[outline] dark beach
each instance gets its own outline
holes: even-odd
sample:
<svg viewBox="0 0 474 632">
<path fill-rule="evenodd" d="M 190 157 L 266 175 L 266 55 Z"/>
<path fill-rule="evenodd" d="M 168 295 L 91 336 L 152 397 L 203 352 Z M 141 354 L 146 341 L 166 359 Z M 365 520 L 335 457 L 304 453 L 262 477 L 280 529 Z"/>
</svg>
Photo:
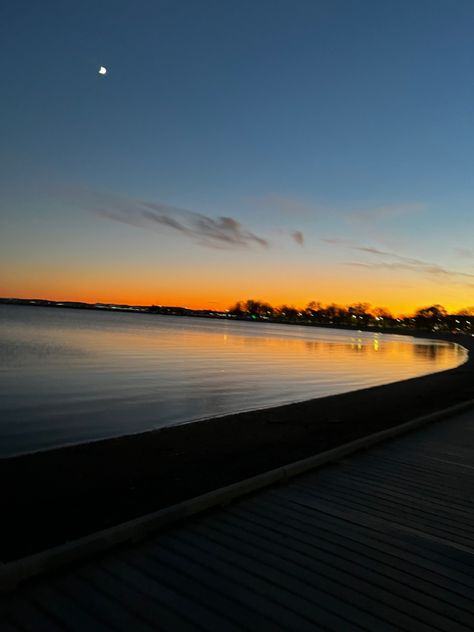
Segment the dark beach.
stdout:
<svg viewBox="0 0 474 632">
<path fill-rule="evenodd" d="M 262 410 L 249 412 L 133 435 L 104 440 L 0 460 L 0 471 L 3 483 L 2 498 L 2 521 L 3 535 L 0 554 L 1 561 L 9 561 L 113 525 L 326 450 L 355 439 L 474 398 L 474 337 L 458 334 L 423 334 L 410 332 L 411 335 L 448 340 L 462 345 L 470 351 L 468 361 L 457 368 L 423 377 L 334 396 Z"/>
</svg>

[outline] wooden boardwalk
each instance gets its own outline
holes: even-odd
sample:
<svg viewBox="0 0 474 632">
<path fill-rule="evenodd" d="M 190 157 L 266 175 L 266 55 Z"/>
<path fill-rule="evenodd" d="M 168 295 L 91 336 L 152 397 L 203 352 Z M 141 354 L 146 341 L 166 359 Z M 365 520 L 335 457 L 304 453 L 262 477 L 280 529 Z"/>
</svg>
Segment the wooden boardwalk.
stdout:
<svg viewBox="0 0 474 632">
<path fill-rule="evenodd" d="M 297 478 L 290 483 L 268 489 L 223 508 L 201 514 L 134 547 L 118 549 L 87 564 L 37 579 L 1 599 L 0 631 L 73 631 L 116 630 L 123 631 L 178 630 L 259 630 L 404 630 L 418 632 L 474 630 L 474 410 L 416 431 Z"/>
</svg>

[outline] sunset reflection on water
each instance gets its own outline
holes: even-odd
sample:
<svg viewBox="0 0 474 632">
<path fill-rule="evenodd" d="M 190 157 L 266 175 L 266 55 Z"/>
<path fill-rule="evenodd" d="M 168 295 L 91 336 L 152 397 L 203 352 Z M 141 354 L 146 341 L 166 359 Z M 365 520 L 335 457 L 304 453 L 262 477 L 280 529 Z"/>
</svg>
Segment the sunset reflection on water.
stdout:
<svg viewBox="0 0 474 632">
<path fill-rule="evenodd" d="M 0 310 L 0 342 L 2 349 L 0 372 L 0 443 L 5 454 L 133 432 L 246 410 L 330 395 L 413 377 L 454 367 L 462 363 L 467 357 L 464 349 L 452 343 L 345 330 L 133 314 L 3 306 Z"/>
</svg>

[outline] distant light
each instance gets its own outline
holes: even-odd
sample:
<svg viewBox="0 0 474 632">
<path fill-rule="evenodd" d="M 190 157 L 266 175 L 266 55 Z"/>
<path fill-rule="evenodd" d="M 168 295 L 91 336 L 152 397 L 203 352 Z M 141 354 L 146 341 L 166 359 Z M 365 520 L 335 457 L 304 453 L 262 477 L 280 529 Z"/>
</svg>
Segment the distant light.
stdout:
<svg viewBox="0 0 474 632">
<path fill-rule="evenodd" d="M 103 66 L 100 66 L 98 73 L 101 75 L 106 75 L 107 73 L 107 68 Z"/>
</svg>

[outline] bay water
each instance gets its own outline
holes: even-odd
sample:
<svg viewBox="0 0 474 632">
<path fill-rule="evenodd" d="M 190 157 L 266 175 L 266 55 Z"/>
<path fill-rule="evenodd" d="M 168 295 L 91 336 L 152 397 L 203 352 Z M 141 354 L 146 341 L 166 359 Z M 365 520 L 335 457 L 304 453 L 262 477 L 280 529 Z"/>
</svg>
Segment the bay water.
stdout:
<svg viewBox="0 0 474 632">
<path fill-rule="evenodd" d="M 453 368 L 467 359 L 466 349 L 452 343 L 369 332 L 254 322 L 166 316 L 148 314 L 6 305 L 0 305 L 0 457 L 108 437 L 123 435 L 253 409 L 257 409 L 360 389 Z"/>
</svg>

